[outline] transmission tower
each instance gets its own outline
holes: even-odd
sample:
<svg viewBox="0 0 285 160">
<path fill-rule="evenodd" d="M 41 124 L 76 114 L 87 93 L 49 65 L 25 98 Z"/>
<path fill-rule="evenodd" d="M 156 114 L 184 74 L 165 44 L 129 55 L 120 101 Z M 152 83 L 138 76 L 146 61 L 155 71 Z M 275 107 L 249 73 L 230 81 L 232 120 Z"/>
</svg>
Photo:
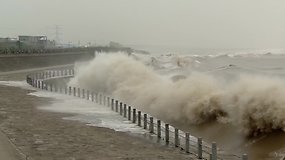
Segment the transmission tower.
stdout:
<svg viewBox="0 0 285 160">
<path fill-rule="evenodd" d="M 55 28 L 55 40 L 57 44 L 60 44 L 60 38 L 61 32 L 60 31 L 61 29 L 59 25 L 56 25 Z"/>
</svg>

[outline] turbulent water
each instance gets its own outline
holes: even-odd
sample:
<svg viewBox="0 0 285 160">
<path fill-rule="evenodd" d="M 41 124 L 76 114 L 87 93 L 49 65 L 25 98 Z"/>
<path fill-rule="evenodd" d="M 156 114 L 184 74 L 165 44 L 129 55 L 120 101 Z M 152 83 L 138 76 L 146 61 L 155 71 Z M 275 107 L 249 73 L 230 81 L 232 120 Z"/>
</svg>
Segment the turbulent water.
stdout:
<svg viewBox="0 0 285 160">
<path fill-rule="evenodd" d="M 174 123 L 181 126 L 195 126 L 205 126 L 205 124 L 215 123 L 215 126 L 220 125 L 229 126 L 243 139 L 251 137 L 254 141 L 264 135 L 269 135 L 273 133 L 285 131 L 285 62 L 285 54 L 273 54 L 269 53 L 263 54 L 258 53 L 254 54 L 238 54 L 208 55 L 201 56 L 182 54 L 154 55 L 149 55 L 133 54 L 129 56 L 122 53 L 115 53 L 111 54 L 97 54 L 96 58 L 92 61 L 76 65 L 76 74 L 69 84 L 91 89 L 111 95 L 140 109 L 166 121 Z M 244 144 L 239 144 L 235 147 L 242 145 L 249 145 L 250 141 L 245 141 Z M 270 152 L 273 150 L 269 150 L 265 152 Z"/>
</svg>

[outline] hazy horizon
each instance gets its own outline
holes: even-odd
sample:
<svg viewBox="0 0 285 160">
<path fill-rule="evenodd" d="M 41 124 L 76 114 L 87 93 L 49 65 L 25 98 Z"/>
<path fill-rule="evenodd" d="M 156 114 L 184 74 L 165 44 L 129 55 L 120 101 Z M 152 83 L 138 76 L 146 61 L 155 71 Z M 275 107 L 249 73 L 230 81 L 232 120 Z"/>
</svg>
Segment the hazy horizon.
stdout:
<svg viewBox="0 0 285 160">
<path fill-rule="evenodd" d="M 46 35 L 51 39 L 55 39 L 55 26 L 59 24 L 60 40 L 66 43 L 71 42 L 76 44 L 80 41 L 81 45 L 88 42 L 99 44 L 105 44 L 112 40 L 126 45 L 157 46 L 162 46 L 188 48 L 284 48 L 285 40 L 285 1 L 279 0 L 272 1 L 266 0 L 236 1 L 220 0 L 214 1 L 206 0 L 202 1 L 194 0 L 182 0 L 178 1 L 170 0 L 157 0 L 153 1 L 149 0 L 140 1 L 136 0 L 83 0 L 79 1 L 63 0 L 59 1 L 35 0 L 10 0 L 8 1 L 0 0 L 1 4 L 0 9 L 0 37 L 15 37 L 18 35 Z"/>
</svg>

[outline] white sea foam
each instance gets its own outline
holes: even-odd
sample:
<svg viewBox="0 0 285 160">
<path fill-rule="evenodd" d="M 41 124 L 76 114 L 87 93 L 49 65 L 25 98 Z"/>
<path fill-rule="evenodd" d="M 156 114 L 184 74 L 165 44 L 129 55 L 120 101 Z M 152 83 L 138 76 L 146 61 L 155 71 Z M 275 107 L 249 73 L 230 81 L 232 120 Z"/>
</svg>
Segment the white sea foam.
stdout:
<svg viewBox="0 0 285 160">
<path fill-rule="evenodd" d="M 238 73 L 237 77 L 230 81 L 225 80 L 212 74 L 197 72 L 193 70 L 177 80 L 173 81 L 170 77 L 159 75 L 156 67 L 150 67 L 141 62 L 136 58 L 129 57 L 123 54 L 116 53 L 112 54 L 100 55 L 86 65 L 76 68 L 77 71 L 75 77 L 70 81 L 70 85 L 75 85 L 112 95 L 142 110 L 150 113 L 159 118 L 178 123 L 199 124 L 214 120 L 224 123 L 231 123 L 238 126 L 246 135 L 255 135 L 259 133 L 269 132 L 275 129 L 280 129 L 285 130 L 285 120 L 284 116 L 285 110 L 285 100 L 282 99 L 285 95 L 285 83 L 279 78 L 274 78 L 263 75 L 251 75 L 242 73 Z M 187 62 L 186 68 L 190 69 L 195 68 L 192 64 L 193 60 L 186 58 Z M 179 65 L 179 58 L 172 64 L 179 68 L 185 67 L 185 65 Z M 171 63 L 171 57 L 168 62 L 164 56 L 159 64 Z"/>
<path fill-rule="evenodd" d="M 46 106 L 40 106 L 39 108 L 44 110 L 56 112 L 67 113 L 72 113 L 76 116 L 69 117 L 65 117 L 64 119 L 73 120 L 78 120 L 86 123 L 89 125 L 107 128 L 113 129 L 117 131 L 136 133 L 147 133 L 144 130 L 131 123 L 125 119 L 115 112 L 104 106 L 102 106 L 90 101 L 80 99 L 80 98 L 64 95 L 50 92 L 40 91 L 36 91 L 38 92 L 33 92 L 28 95 L 31 95 L 41 97 L 47 97 L 55 99 L 53 103 Z"/>
</svg>

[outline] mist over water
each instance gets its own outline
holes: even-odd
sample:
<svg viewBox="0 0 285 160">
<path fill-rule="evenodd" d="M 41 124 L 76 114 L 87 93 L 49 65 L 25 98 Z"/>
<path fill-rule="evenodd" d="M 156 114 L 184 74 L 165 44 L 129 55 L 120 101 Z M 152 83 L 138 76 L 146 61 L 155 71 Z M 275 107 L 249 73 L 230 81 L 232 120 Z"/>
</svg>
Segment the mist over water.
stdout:
<svg viewBox="0 0 285 160">
<path fill-rule="evenodd" d="M 285 84 L 283 80 L 280 76 L 276 76 L 256 74 L 250 74 L 234 65 L 230 65 L 225 67 L 219 67 L 215 70 L 208 68 L 210 71 L 206 72 L 201 70 L 203 63 L 202 59 L 191 57 L 172 56 L 174 55 L 155 57 L 138 55 L 130 56 L 120 53 L 112 54 L 100 54 L 93 60 L 83 65 L 77 65 L 75 77 L 70 81 L 70 85 L 78 86 L 111 95 L 159 118 L 177 123 L 196 125 L 213 121 L 217 121 L 220 123 L 228 123 L 238 127 L 241 132 L 246 136 L 255 136 L 261 133 L 268 133 L 278 129 L 285 130 L 285 98 Z M 230 70 L 236 76 L 226 76 Z M 225 71 L 221 77 L 221 69 Z"/>
</svg>

